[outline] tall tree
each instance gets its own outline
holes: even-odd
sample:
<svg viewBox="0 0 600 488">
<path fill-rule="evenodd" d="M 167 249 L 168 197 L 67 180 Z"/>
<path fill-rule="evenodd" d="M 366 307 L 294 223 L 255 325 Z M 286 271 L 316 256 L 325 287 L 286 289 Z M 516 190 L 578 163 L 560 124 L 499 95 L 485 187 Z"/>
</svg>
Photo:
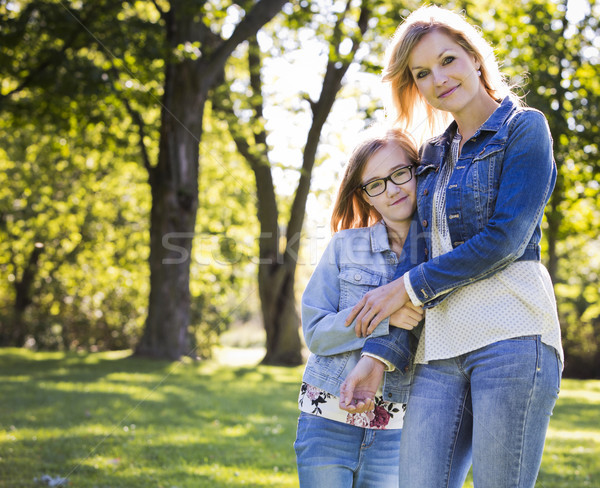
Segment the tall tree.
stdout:
<svg viewBox="0 0 600 488">
<path fill-rule="evenodd" d="M 236 47 L 253 35 L 281 10 L 286 0 L 261 0 L 257 2 L 223 2 L 216 4 L 191 0 L 154 0 L 150 2 L 80 2 L 67 5 L 46 0 L 14 1 L 2 7 L 2 14 L 12 27 L 2 34 L 10 46 L 1 53 L 8 77 L 3 83 L 0 108 L 17 104 L 40 93 L 61 92 L 58 101 L 47 97 L 45 103 L 56 111 L 73 99 L 69 92 L 82 93 L 81 85 L 96 98 L 110 91 L 116 94 L 136 125 L 141 158 L 147 171 L 152 197 L 150 232 L 150 290 L 147 317 L 143 335 L 136 349 L 138 355 L 175 359 L 190 352 L 188 341 L 188 328 L 190 321 L 190 258 L 198 208 L 199 145 L 202 137 L 204 108 L 209 91 L 221 80 L 225 64 Z M 160 117 L 152 123 L 148 121 L 153 101 L 160 109 Z M 148 139 L 159 137 L 158 154 L 153 156 Z M 139 89 L 137 94 L 130 88 L 145 82 L 154 83 L 152 90 Z M 150 78 L 154 74 L 162 80 L 162 85 Z M 32 45 L 28 53 L 24 45 Z M 139 48 L 136 53 L 129 45 Z"/>
<path fill-rule="evenodd" d="M 199 10 L 197 2 L 190 0 L 172 0 L 167 11 L 156 3 L 166 30 L 166 42 L 170 52 L 165 64 L 165 75 L 158 160 L 155 166 L 147 165 L 152 195 L 150 242 L 150 268 L 151 272 L 148 316 L 142 338 L 136 349 L 136 354 L 175 359 L 188 352 L 187 336 L 190 317 L 189 277 L 191 246 L 195 228 L 198 198 L 199 144 L 201 140 L 204 109 L 209 92 L 221 78 L 225 64 L 236 47 L 253 35 L 283 7 L 285 0 L 260 0 L 257 4 L 246 3 L 244 9 L 234 3 L 231 8 L 239 8 L 242 19 L 227 39 L 211 30 L 205 10 L 206 3 Z M 174 56 L 181 46 L 191 46 L 195 56 L 181 59 Z M 186 251 L 183 260 L 170 246 L 164 246 L 165 236 L 173 236 L 171 244 Z M 132 113 L 134 118 L 143 132 L 142 117 Z"/>
<path fill-rule="evenodd" d="M 244 97 L 232 101 L 231 94 L 235 92 L 227 82 L 213 97 L 214 108 L 228 120 L 229 129 L 238 149 L 254 172 L 257 192 L 257 213 L 260 224 L 258 284 L 263 322 L 266 332 L 266 353 L 262 363 L 269 364 L 296 365 L 301 363 L 301 344 L 298 333 L 299 321 L 294 286 L 307 199 L 322 131 L 343 84 L 343 80 L 355 58 L 369 26 L 375 22 L 375 2 L 364 0 L 359 4 L 349 1 L 338 11 L 314 10 L 319 17 L 317 27 L 324 39 L 324 50 L 328 53 L 319 97 L 313 100 L 308 93 L 301 94 L 310 108 L 311 123 L 306 135 L 298 181 L 287 219 L 282 226 L 283 217 L 277 200 L 272 170 L 276 165 L 271 159 L 265 117 L 265 101 L 262 74 L 264 56 L 256 39 L 250 39 L 247 52 L 248 82 Z M 290 17 L 290 22 L 306 27 L 311 21 L 310 4 Z M 251 117 L 244 116 L 240 110 L 250 110 Z M 381 10 L 388 10 L 379 4 L 381 17 L 386 16 Z"/>
</svg>

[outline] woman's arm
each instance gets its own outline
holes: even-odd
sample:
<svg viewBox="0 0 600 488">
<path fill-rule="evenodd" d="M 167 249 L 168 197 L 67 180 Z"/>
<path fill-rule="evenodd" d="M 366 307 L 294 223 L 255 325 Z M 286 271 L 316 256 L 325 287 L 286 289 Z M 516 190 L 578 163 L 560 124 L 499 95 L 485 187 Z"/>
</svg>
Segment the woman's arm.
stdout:
<svg viewBox="0 0 600 488">
<path fill-rule="evenodd" d="M 494 211 L 481 232 L 468 239 L 452 251 L 419 266 L 409 272 L 411 285 L 418 299 L 425 304 L 455 288 L 486 278 L 519 258 L 524 252 L 541 220 L 556 179 L 556 169 L 553 157 L 551 136 L 545 117 L 537 111 L 529 110 L 519 113 L 511 123 L 515 126 L 511 129 L 506 145 Z"/>
<path fill-rule="evenodd" d="M 540 221 L 556 179 L 556 170 L 552 154 L 552 142 L 545 117 L 537 111 L 524 111 L 511 122 L 515 125 L 506 144 L 500 182 L 494 212 L 482 231 L 451 251 L 412 269 L 409 273 L 410 283 L 417 299 L 426 306 L 429 302 L 453 289 L 485 278 L 510 264 L 522 255 Z M 355 322 L 355 327 L 367 332 L 375 329 L 380 322 L 403 306 L 409 299 L 402 277 L 386 285 L 366 294 L 347 317 L 347 323 Z"/>
</svg>

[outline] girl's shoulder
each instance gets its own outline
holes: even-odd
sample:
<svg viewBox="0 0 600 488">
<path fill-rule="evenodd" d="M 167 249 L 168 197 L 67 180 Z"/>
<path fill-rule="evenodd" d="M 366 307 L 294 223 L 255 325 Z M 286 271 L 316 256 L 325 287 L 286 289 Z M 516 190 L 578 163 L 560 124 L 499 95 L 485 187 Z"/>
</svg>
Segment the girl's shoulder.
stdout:
<svg viewBox="0 0 600 488">
<path fill-rule="evenodd" d="M 371 249 L 371 241 L 380 239 L 382 232 L 387 236 L 384 224 L 380 221 L 368 227 L 353 228 L 341 230 L 335 233 L 331 238 L 330 245 L 333 245 L 338 251 L 341 249 L 366 250 Z M 382 230 L 377 228 L 380 226 L 384 226 Z"/>
</svg>

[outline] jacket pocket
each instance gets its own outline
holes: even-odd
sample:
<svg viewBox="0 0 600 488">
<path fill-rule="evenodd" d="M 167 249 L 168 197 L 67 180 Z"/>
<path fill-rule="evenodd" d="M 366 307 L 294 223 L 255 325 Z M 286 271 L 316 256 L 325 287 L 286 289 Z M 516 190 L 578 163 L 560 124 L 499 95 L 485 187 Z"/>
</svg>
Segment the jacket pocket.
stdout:
<svg viewBox="0 0 600 488">
<path fill-rule="evenodd" d="M 465 238 L 471 237 L 482 230 L 491 217 L 495 209 L 499 183 L 499 179 L 504 153 L 504 147 L 498 144 L 489 144 L 478 154 L 466 168 L 465 183 L 466 190 L 462 196 L 463 213 L 467 213 L 472 217 L 465 224 Z"/>
<path fill-rule="evenodd" d="M 342 269 L 339 275 L 340 289 L 340 310 L 353 306 L 369 291 L 381 285 L 383 281 L 382 276 L 364 268 L 352 267 Z"/>
</svg>

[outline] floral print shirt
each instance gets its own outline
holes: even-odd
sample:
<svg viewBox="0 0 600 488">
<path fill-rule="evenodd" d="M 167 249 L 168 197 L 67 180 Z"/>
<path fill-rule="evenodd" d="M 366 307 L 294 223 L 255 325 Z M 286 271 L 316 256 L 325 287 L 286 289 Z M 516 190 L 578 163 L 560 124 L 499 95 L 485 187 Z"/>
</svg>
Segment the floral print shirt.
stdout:
<svg viewBox="0 0 600 488">
<path fill-rule="evenodd" d="M 339 408 L 339 398 L 320 389 L 303 382 L 301 388 L 298 401 L 300 411 L 363 428 L 387 430 L 392 429 L 401 429 L 403 425 L 403 419 L 406 408 L 405 404 L 384 401 L 382 396 L 375 395 L 375 406 L 374 410 L 359 414 L 353 414 Z"/>
</svg>

